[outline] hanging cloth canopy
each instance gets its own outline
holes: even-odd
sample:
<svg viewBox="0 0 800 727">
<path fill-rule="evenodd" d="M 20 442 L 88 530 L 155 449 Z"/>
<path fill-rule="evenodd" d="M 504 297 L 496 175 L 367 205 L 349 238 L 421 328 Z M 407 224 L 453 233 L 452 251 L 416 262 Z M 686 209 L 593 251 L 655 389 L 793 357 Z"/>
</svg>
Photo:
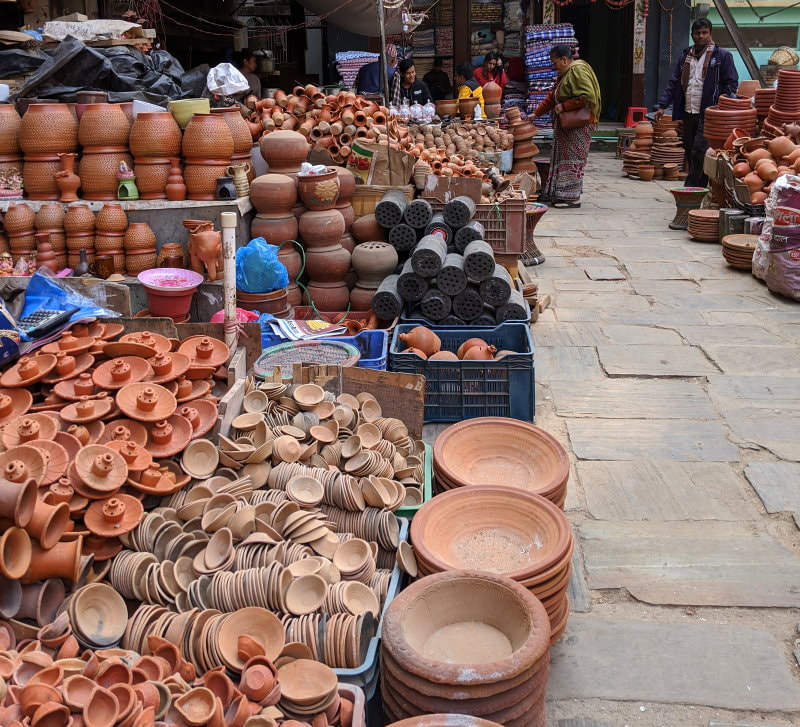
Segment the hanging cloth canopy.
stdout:
<svg viewBox="0 0 800 727">
<path fill-rule="evenodd" d="M 325 18 L 327 23 L 343 28 L 353 33 L 370 37 L 379 37 L 377 6 L 376 0 L 352 0 L 345 2 L 338 0 L 297 0 L 301 5 L 315 15 L 322 15 L 332 13 Z M 385 8 L 385 34 L 392 34 L 401 33 L 403 29 L 401 10 Z"/>
</svg>

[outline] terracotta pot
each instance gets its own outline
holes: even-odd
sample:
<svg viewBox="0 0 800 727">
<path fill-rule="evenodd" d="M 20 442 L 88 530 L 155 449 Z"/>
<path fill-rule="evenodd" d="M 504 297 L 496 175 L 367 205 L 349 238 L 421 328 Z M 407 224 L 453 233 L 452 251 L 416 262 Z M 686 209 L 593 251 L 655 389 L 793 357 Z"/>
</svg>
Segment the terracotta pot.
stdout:
<svg viewBox="0 0 800 727">
<path fill-rule="evenodd" d="M 358 218 L 353 222 L 350 232 L 357 242 L 386 241 L 386 232 L 376 221 L 374 214 L 370 214 Z"/>
<path fill-rule="evenodd" d="M 345 233 L 345 223 L 342 214 L 333 208 L 325 211 L 310 211 L 302 214 L 299 221 L 299 233 L 307 249 L 312 249 L 316 247 L 326 247 L 337 243 Z"/>
<path fill-rule="evenodd" d="M 37 231 L 63 231 L 63 224 L 65 213 L 64 207 L 60 204 L 43 204 L 35 214 L 34 223 Z"/>
<path fill-rule="evenodd" d="M 359 288 L 376 289 L 387 275 L 391 274 L 397 266 L 398 262 L 397 250 L 390 244 L 383 242 L 368 242 L 357 245 L 354 249 L 352 255 L 352 266 L 355 270 L 358 277 L 358 284 Z"/>
<path fill-rule="evenodd" d="M 501 102 L 503 89 L 500 85 L 491 80 L 484 85 L 482 90 L 484 102 L 487 104 L 498 104 Z"/>
<path fill-rule="evenodd" d="M 131 223 L 128 227 L 124 237 L 124 248 L 127 252 L 131 252 L 139 250 L 148 250 L 156 248 L 156 237 L 150 226 L 146 223 Z"/>
<path fill-rule="evenodd" d="M 56 273 L 59 269 L 56 263 L 56 256 L 49 241 L 50 232 L 36 233 L 37 244 L 36 245 L 36 261 L 38 266 L 44 266 L 49 268 L 52 272 Z"/>
<path fill-rule="evenodd" d="M 100 103 L 88 105 L 81 117 L 78 136 L 81 146 L 85 147 L 111 146 L 127 148 L 130 134 L 131 124 L 119 104 Z"/>
<path fill-rule="evenodd" d="M 95 219 L 95 227 L 98 232 L 117 233 L 124 233 L 128 226 L 128 217 L 119 203 L 106 203 L 98 212 Z"/>
<path fill-rule="evenodd" d="M 184 169 L 184 180 L 187 191 L 187 198 L 191 200 L 203 200 L 207 201 L 216 200 L 217 179 L 225 174 L 225 170 L 229 165 L 229 161 L 220 159 L 188 159 Z"/>
<path fill-rule="evenodd" d="M 60 197 L 60 191 L 57 185 L 55 175 L 62 170 L 61 163 L 57 155 L 50 156 L 40 155 L 36 158 L 27 158 L 22 169 L 23 183 L 26 196 L 32 200 L 48 200 L 57 201 Z"/>
<path fill-rule="evenodd" d="M 223 118 L 229 129 L 233 138 L 234 148 L 233 154 L 247 154 L 249 158 L 253 143 L 250 130 L 242 116 L 238 106 L 232 107 L 211 109 L 212 115 L 217 115 Z"/>
<path fill-rule="evenodd" d="M 21 120 L 19 130 L 19 144 L 25 154 L 53 154 L 74 152 L 78 152 L 78 122 L 72 114 L 66 104 L 56 103 L 43 103 L 30 105 Z"/>
<path fill-rule="evenodd" d="M 162 289 L 155 289 L 146 287 L 148 302 L 148 308 L 152 316 L 164 316 L 169 317 L 178 322 L 185 320 L 189 312 L 196 288 L 185 291 L 174 291 Z"/>
<path fill-rule="evenodd" d="M 308 250 L 306 254 L 306 272 L 309 278 L 309 285 L 324 283 L 337 283 L 342 281 L 350 269 L 351 261 L 351 255 L 339 243 L 326 247 L 318 247 Z"/>
<path fill-rule="evenodd" d="M 271 313 L 279 317 L 283 317 L 281 314 L 291 313 L 288 302 L 286 289 L 280 289 L 280 290 L 264 293 L 257 294 L 247 293 L 237 290 L 237 306 L 246 310 L 253 310 L 264 313 Z"/>
<path fill-rule="evenodd" d="M 95 229 L 95 216 L 87 205 L 81 204 L 69 206 L 66 211 L 64 219 L 64 228 L 67 233 L 93 233 Z"/>
<path fill-rule="evenodd" d="M 234 143 L 232 134 L 224 118 L 213 114 L 195 114 L 187 126 L 182 140 L 182 155 L 188 159 L 197 159 L 208 158 L 225 159 L 229 163 L 230 158 L 234 152 Z"/>
<path fill-rule="evenodd" d="M 134 160 L 134 172 L 136 176 L 136 183 L 140 198 L 145 200 L 154 199 L 167 199 L 166 190 L 171 168 L 171 163 L 169 159 L 149 158 L 140 158 Z"/>
<path fill-rule="evenodd" d="M 77 154 L 73 153 L 62 153 L 58 155 L 63 169 L 54 175 L 60 194 L 60 200 L 63 204 L 78 200 L 77 190 L 81 185 L 81 180 L 74 172 L 74 166 Z"/>
<path fill-rule="evenodd" d="M 19 131 L 21 118 L 13 105 L 9 104 L 2 104 L 0 107 L 0 155 L 18 155 L 22 152 L 19 143 Z"/>
<path fill-rule="evenodd" d="M 6 232 L 13 234 L 30 233 L 35 227 L 36 214 L 33 209 L 26 204 L 12 202 L 4 216 L 3 222 Z M 49 204 L 48 207 L 53 207 Z"/>
<path fill-rule="evenodd" d="M 170 169 L 165 191 L 167 199 L 171 201 L 182 201 L 186 199 L 187 191 L 180 168 L 180 159 L 175 157 L 170 160 Z"/>
<path fill-rule="evenodd" d="M 399 334 L 400 340 L 408 347 L 415 348 L 422 351 L 427 356 L 433 355 L 441 350 L 441 339 L 431 330 L 423 326 L 418 326 L 406 333 Z"/>
<path fill-rule="evenodd" d="M 308 155 L 309 147 L 305 137 L 298 132 L 281 130 L 263 134 L 259 142 L 262 157 L 268 163 L 270 173 L 295 173 L 299 171 L 301 163 L 305 161 Z"/>
<path fill-rule="evenodd" d="M 303 300 L 305 305 L 309 305 L 314 304 L 319 311 L 341 311 L 346 309 L 350 299 L 350 292 L 345 282 L 320 283 L 309 281 L 306 285 L 306 291 L 303 295 Z"/>
<path fill-rule="evenodd" d="M 36 501 L 36 481 L 29 479 L 24 482 L 8 482 L 0 491 L 0 517 L 13 521 L 18 527 L 26 527 L 32 518 Z"/>
<path fill-rule="evenodd" d="M 278 252 L 278 258 L 282 264 L 286 267 L 289 278 L 292 283 L 300 273 L 302 265 L 302 257 L 294 244 L 287 243 L 280 248 Z"/>
<path fill-rule="evenodd" d="M 166 112 L 151 112 L 139 113 L 134 121 L 130 131 L 129 146 L 134 157 L 176 157 L 180 155 L 182 136 L 180 128 L 171 113 Z"/>
<path fill-rule="evenodd" d="M 259 214 L 253 218 L 251 225 L 251 237 L 262 237 L 271 244 L 278 245 L 287 240 L 297 240 L 298 236 L 298 223 L 295 217 L 290 214 L 284 217 L 278 218 L 268 216 L 266 217 Z"/>
<path fill-rule="evenodd" d="M 137 250 L 134 252 L 125 252 L 125 266 L 127 274 L 131 276 L 135 276 L 146 270 L 156 267 L 157 259 L 157 254 L 155 249 L 149 250 Z"/>
<path fill-rule="evenodd" d="M 265 217 L 281 218 L 291 213 L 292 208 L 297 200 L 297 183 L 291 177 L 281 174 L 266 174 L 256 178 L 250 185 L 250 198 L 257 211 Z"/>
<path fill-rule="evenodd" d="M 354 193 L 356 185 L 355 175 L 348 169 L 344 167 L 336 167 L 335 170 L 338 176 L 340 186 L 337 204 L 349 203 Z M 341 143 L 344 144 L 343 140 Z"/>
<path fill-rule="evenodd" d="M 133 163 L 131 155 L 125 151 L 119 149 L 112 151 L 93 152 L 91 148 L 85 148 L 81 161 L 81 184 L 83 198 L 89 200 L 116 200 L 119 183 L 117 177 L 121 163 L 125 163 L 130 168 Z"/>
<path fill-rule="evenodd" d="M 297 175 L 297 184 L 299 193 L 307 209 L 311 211 L 320 211 L 333 209 L 338 201 L 340 184 L 336 168 L 329 167 L 325 173 L 317 175 Z"/>
</svg>

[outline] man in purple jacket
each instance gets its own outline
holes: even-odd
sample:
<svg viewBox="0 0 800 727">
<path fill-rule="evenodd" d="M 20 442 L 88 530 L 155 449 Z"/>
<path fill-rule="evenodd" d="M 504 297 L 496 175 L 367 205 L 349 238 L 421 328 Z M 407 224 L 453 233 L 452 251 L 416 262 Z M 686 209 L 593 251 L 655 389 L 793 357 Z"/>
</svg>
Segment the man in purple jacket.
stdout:
<svg viewBox="0 0 800 727">
<path fill-rule="evenodd" d="M 694 45 L 684 50 L 659 100 L 655 115 L 656 121 L 660 120 L 668 106 L 673 105 L 672 119 L 683 121 L 683 144 L 689 165 L 689 170 L 685 186 L 706 186 L 708 181 L 703 171 L 703 159 L 708 146 L 704 133 L 704 112 L 707 107 L 715 105 L 720 95 L 735 95 L 738 87 L 738 76 L 731 53 L 715 45 L 712 38 L 712 24 L 708 19 L 702 18 L 694 21 L 691 28 Z"/>
</svg>

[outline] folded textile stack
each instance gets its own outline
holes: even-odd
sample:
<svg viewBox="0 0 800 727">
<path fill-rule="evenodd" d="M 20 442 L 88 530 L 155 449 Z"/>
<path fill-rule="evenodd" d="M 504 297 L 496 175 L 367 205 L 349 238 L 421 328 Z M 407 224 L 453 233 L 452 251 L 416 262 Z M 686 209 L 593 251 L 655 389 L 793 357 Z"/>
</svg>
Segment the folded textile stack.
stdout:
<svg viewBox="0 0 800 727">
<path fill-rule="evenodd" d="M 436 51 L 435 34 L 435 29 L 431 26 L 424 28 L 417 28 L 414 32 L 412 37 L 413 53 L 414 57 L 425 56 L 433 56 Z"/>
<path fill-rule="evenodd" d="M 359 70 L 364 65 L 375 61 L 379 59 L 379 54 L 360 51 L 344 51 L 342 52 L 337 52 L 335 57 L 337 69 L 344 85 L 349 88 L 353 88 L 355 84 L 355 80 Z"/>
<path fill-rule="evenodd" d="M 502 2 L 476 2 L 474 0 L 470 4 L 470 17 L 472 23 L 480 23 L 497 24 L 502 25 L 503 21 L 503 6 Z"/>
<path fill-rule="evenodd" d="M 452 26 L 453 20 L 453 0 L 442 0 L 434 7 L 435 19 L 436 25 L 447 26 Z"/>
<path fill-rule="evenodd" d="M 521 41 L 522 37 L 520 31 L 511 31 L 505 33 L 505 39 L 503 49 L 503 53 L 506 58 L 513 57 L 517 57 L 522 55 L 522 48 Z"/>
<path fill-rule="evenodd" d="M 578 44 L 572 25 L 567 23 L 549 25 L 548 24 L 525 26 L 525 60 L 528 82 L 528 112 L 532 113 L 554 85 L 556 74 L 550 59 L 550 50 L 554 44 L 565 44 L 577 50 Z M 549 126 L 552 122 L 552 115 L 548 114 L 538 118 L 533 122 L 538 126 Z"/>
<path fill-rule="evenodd" d="M 452 24 L 448 27 L 442 26 L 436 26 L 436 54 L 444 56 L 452 56 L 453 52 L 453 33 Z"/>
</svg>

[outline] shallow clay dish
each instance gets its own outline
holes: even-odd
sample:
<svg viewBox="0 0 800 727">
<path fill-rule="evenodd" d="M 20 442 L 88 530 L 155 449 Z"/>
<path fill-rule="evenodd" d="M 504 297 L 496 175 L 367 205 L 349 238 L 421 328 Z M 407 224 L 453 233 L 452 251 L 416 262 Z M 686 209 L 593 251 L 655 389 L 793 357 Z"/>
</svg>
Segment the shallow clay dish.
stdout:
<svg viewBox="0 0 800 727">
<path fill-rule="evenodd" d="M 132 419 L 148 422 L 154 422 L 163 420 L 169 417 L 174 413 L 177 406 L 176 397 L 165 388 L 157 384 L 146 383 L 142 382 L 127 385 L 120 390 L 116 397 L 117 404 L 121 411 Z"/>
<path fill-rule="evenodd" d="M 338 684 L 336 675 L 331 668 L 317 661 L 302 659 L 298 659 L 278 669 L 278 680 L 281 686 L 281 698 L 296 705 L 310 705 L 325 700 L 337 689 Z"/>
<path fill-rule="evenodd" d="M 216 470 L 219 464 L 219 451 L 216 446 L 208 440 L 202 439 L 195 439 L 186 446 L 181 459 L 181 465 L 184 471 L 196 479 L 204 479 L 210 477 Z"/>
<path fill-rule="evenodd" d="M 43 379 L 56 367 L 56 355 L 48 354 L 40 354 L 35 356 L 25 356 L 16 364 L 4 372 L 0 378 L 0 386 L 11 388 L 29 386 Z"/>
<path fill-rule="evenodd" d="M 72 622 L 80 635 L 88 642 L 99 648 L 112 646 L 118 643 L 124 634 L 127 623 L 127 610 L 124 599 L 108 584 L 96 583 L 83 587 L 77 591 L 70 602 L 70 614 Z"/>
<path fill-rule="evenodd" d="M 457 423 L 441 433 L 434 444 L 434 466 L 450 486 L 507 484 L 512 482 L 515 488 L 546 495 L 561 488 L 569 477 L 569 462 L 567 453 L 561 444 L 545 431 L 531 424 L 513 419 L 494 417 L 482 417 Z"/>
<path fill-rule="evenodd" d="M 275 615 L 266 609 L 255 607 L 249 607 L 237 611 L 226 616 L 218 632 L 216 647 L 225 663 L 234 670 L 239 671 L 244 667 L 244 661 L 238 656 L 238 636 L 242 634 L 250 636 L 263 645 L 266 657 L 271 661 L 275 660 L 281 652 L 285 643 L 285 634 L 283 625 Z"/>
<path fill-rule="evenodd" d="M 297 616 L 315 612 L 321 607 L 325 599 L 327 584 L 323 578 L 315 574 L 307 574 L 294 579 L 285 593 L 285 601 L 288 611 Z"/>
<path fill-rule="evenodd" d="M 137 356 L 119 356 L 98 366 L 93 373 L 93 381 L 100 388 L 112 390 L 120 389 L 127 385 L 141 381 L 150 375 L 152 371 L 147 361 Z"/>
<path fill-rule="evenodd" d="M 13 419 L 29 411 L 33 401 L 33 396 L 27 389 L 9 388 L 0 390 L 0 427 Z"/>
<path fill-rule="evenodd" d="M 90 337 L 76 338 L 69 331 L 65 331 L 61 335 L 60 339 L 42 347 L 42 352 L 46 354 L 55 354 L 63 351 L 72 355 L 75 355 L 86 352 L 95 345 L 95 340 Z"/>
<path fill-rule="evenodd" d="M 78 375 L 79 376 L 57 383 L 52 392 L 57 396 L 68 401 L 77 401 L 83 396 L 97 396 L 99 390 L 94 383 L 91 373 L 86 372 Z"/>
<path fill-rule="evenodd" d="M 110 492 L 116 490 L 124 484 L 128 474 L 128 468 L 122 456 L 117 452 L 105 446 L 93 444 L 83 447 L 77 455 L 74 463 L 75 469 L 82 482 L 96 492 Z"/>
<path fill-rule="evenodd" d="M 184 377 L 184 380 L 179 380 L 176 395 L 178 403 L 185 403 L 204 396 L 211 391 L 212 385 L 210 381 L 204 380 L 191 380 Z"/>
<path fill-rule="evenodd" d="M 169 352 L 171 349 L 171 343 L 167 337 L 147 331 L 126 334 L 119 339 L 121 343 L 134 343 L 147 346 L 156 350 L 156 352 Z"/>
</svg>

